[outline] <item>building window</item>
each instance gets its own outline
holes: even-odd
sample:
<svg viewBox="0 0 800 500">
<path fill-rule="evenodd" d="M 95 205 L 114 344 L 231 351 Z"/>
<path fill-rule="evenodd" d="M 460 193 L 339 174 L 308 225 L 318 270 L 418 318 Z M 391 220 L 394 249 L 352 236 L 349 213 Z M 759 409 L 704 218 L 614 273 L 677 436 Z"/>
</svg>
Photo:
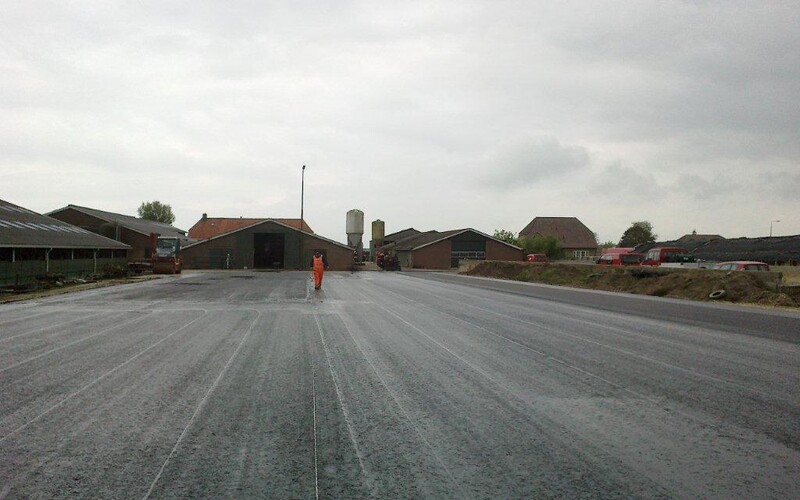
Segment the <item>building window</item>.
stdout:
<svg viewBox="0 0 800 500">
<path fill-rule="evenodd" d="M 451 258 L 456 259 L 472 259 L 485 260 L 485 251 L 451 251 Z"/>
<path fill-rule="evenodd" d="M 575 250 L 574 249 L 573 254 L 574 259 L 579 260 L 588 258 L 589 254 L 588 250 Z"/>
</svg>

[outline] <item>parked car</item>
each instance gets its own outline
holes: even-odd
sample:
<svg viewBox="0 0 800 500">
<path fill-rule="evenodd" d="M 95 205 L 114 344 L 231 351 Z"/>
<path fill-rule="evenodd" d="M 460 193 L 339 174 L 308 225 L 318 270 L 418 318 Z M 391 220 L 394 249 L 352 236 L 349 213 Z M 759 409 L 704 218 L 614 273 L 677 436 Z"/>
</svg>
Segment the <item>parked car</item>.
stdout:
<svg viewBox="0 0 800 500">
<path fill-rule="evenodd" d="M 627 252 L 625 253 L 605 253 L 598 259 L 597 263 L 601 265 L 621 266 L 634 265 L 640 265 L 643 260 L 644 254 L 633 252 Z"/>
<path fill-rule="evenodd" d="M 547 258 L 546 254 L 538 253 L 534 253 L 532 254 L 528 254 L 526 258 L 527 262 L 548 262 L 548 258 Z"/>
<path fill-rule="evenodd" d="M 756 261 L 730 261 L 726 262 L 721 262 L 714 265 L 713 269 L 717 270 L 734 271 L 769 271 L 770 269 L 767 263 Z"/>
</svg>

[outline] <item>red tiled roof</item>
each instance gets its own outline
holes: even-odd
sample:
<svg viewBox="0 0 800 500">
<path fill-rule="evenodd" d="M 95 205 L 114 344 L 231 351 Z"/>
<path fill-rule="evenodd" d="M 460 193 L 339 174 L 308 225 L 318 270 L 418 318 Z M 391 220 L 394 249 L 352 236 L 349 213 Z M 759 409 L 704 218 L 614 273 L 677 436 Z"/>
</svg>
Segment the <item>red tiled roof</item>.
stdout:
<svg viewBox="0 0 800 500">
<path fill-rule="evenodd" d="M 188 234 L 189 238 L 198 240 L 207 239 L 271 220 L 298 229 L 300 228 L 300 219 L 247 218 L 205 218 L 200 220 L 190 229 Z M 313 231 L 304 220 L 302 230 L 307 233 L 314 234 Z"/>
</svg>

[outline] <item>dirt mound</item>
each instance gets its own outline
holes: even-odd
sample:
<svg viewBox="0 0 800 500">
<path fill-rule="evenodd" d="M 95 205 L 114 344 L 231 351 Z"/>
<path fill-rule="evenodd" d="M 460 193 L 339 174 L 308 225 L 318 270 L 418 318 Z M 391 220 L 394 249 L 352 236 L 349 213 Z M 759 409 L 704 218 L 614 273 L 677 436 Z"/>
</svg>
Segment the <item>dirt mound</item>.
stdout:
<svg viewBox="0 0 800 500">
<path fill-rule="evenodd" d="M 789 295 L 772 291 L 756 274 L 743 272 L 722 272 L 702 270 L 648 268 L 644 267 L 606 267 L 587 265 L 521 263 L 514 262 L 487 261 L 462 274 L 568 286 L 667 297 L 706 301 L 715 300 L 758 304 L 772 306 L 797 307 L 798 303 Z"/>
</svg>

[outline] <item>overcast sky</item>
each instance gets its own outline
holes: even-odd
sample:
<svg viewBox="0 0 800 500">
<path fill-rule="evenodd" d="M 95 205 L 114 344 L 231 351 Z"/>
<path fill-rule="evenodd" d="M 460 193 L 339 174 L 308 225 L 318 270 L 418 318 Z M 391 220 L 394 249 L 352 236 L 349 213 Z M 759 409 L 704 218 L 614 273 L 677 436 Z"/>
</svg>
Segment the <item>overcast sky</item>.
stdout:
<svg viewBox="0 0 800 500">
<path fill-rule="evenodd" d="M 338 1 L 123 2 L 5 1 L 0 16 L 0 198 L 42 213 L 73 204 L 132 215 L 143 201 L 158 200 L 173 206 L 176 226 L 187 230 L 201 217 L 299 217 L 301 166 L 305 163 L 305 219 L 318 234 L 344 242 L 346 212 L 354 207 L 364 211 L 367 239 L 371 220 L 384 220 L 387 233 L 409 228 L 443 230 L 470 227 L 490 233 L 499 228 L 519 232 L 534 216 L 576 216 L 603 240 L 617 241 L 632 221 L 649 220 L 663 241 L 694 231 L 731 237 L 768 235 L 772 219 L 775 235 L 800 234 L 800 5 L 797 1 L 604 2 L 600 1 Z"/>
</svg>

